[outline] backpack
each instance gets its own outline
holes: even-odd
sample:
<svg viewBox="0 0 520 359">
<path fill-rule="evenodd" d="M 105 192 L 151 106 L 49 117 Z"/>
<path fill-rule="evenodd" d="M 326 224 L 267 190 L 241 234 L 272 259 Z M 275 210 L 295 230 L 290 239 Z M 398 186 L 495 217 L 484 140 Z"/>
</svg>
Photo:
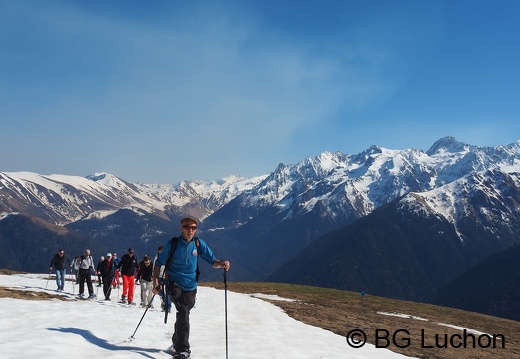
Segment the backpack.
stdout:
<svg viewBox="0 0 520 359">
<path fill-rule="evenodd" d="M 171 246 L 167 261 L 166 260 L 165 269 L 163 274 L 166 280 L 167 278 L 168 280 L 168 271 L 173 259 L 173 255 L 177 247 L 178 239 L 178 237 L 173 237 L 171 240 Z M 195 240 L 195 244 L 197 249 L 197 257 L 196 278 L 196 282 L 198 282 L 200 274 L 198 259 L 200 255 L 200 241 L 197 236 L 192 239 Z"/>
</svg>

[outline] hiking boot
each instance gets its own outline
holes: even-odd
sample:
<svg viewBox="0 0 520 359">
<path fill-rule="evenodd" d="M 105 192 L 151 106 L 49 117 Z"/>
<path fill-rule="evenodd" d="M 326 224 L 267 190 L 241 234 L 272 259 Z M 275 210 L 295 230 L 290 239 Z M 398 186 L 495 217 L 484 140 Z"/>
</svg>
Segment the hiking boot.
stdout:
<svg viewBox="0 0 520 359">
<path fill-rule="evenodd" d="M 176 351 L 173 345 L 172 345 L 167 348 L 162 350 L 163 352 L 168 354 L 172 356 L 176 354 Z"/>
<path fill-rule="evenodd" d="M 164 312 L 165 312 L 167 309 L 169 314 L 171 312 L 171 308 L 169 307 L 167 308 L 164 302 L 161 302 L 161 311 Z"/>
<path fill-rule="evenodd" d="M 190 356 L 190 352 L 184 351 L 186 352 L 175 353 L 172 358 L 175 359 L 188 359 Z"/>
</svg>

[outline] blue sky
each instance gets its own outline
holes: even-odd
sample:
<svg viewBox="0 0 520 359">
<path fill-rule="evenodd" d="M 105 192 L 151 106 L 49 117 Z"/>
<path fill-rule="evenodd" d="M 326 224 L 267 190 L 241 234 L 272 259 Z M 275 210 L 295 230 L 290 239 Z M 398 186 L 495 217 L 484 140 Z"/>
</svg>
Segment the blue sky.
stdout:
<svg viewBox="0 0 520 359">
<path fill-rule="evenodd" d="M 389 1 L 385 0 L 203 1 L 115 1 L 0 0 L 0 171 L 28 171 L 46 174 L 84 175 L 104 171 L 133 182 L 172 183 L 185 179 L 213 180 L 236 173 L 248 177 L 270 173 L 280 163 L 290 164 L 328 150 L 356 154 L 375 144 L 390 149 L 416 148 L 426 150 L 439 138 L 450 135 L 466 143 L 481 146 L 507 145 L 520 139 L 520 45 L 520 1 L 434 0 Z"/>
</svg>

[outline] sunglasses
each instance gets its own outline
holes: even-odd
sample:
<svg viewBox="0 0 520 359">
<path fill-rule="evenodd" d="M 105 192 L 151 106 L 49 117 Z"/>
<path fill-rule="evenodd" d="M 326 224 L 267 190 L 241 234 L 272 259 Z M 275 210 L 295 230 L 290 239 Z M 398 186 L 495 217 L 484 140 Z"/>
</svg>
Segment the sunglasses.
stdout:
<svg viewBox="0 0 520 359">
<path fill-rule="evenodd" d="M 190 230 L 194 230 L 193 231 L 197 230 L 197 226 L 193 225 L 189 226 L 191 225 L 184 225 L 182 228 L 188 231 Z"/>
</svg>

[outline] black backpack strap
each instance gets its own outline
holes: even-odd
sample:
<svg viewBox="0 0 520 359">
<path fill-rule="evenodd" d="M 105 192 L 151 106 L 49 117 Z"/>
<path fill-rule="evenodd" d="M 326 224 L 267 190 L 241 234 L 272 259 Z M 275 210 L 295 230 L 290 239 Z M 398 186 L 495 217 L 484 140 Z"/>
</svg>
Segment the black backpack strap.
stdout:
<svg viewBox="0 0 520 359">
<path fill-rule="evenodd" d="M 178 237 L 174 237 L 169 241 L 171 241 L 171 245 L 169 255 L 165 265 L 165 268 L 163 273 L 163 277 L 166 277 L 168 271 L 173 259 L 173 255 L 177 247 L 178 239 Z"/>
<path fill-rule="evenodd" d="M 200 281 L 199 280 L 200 274 L 199 266 L 199 262 L 198 259 L 201 253 L 200 250 L 200 240 L 196 237 L 194 237 L 197 250 L 197 259 L 196 276 L 196 282 Z"/>
<path fill-rule="evenodd" d="M 178 239 L 178 237 L 174 237 L 169 241 L 171 241 L 171 245 L 170 250 L 163 274 L 163 286 L 165 306 L 164 311 L 165 312 L 164 321 L 165 325 L 167 322 L 168 314 L 170 309 L 166 307 L 166 302 L 170 300 L 169 297 L 169 280 L 167 276 L 168 271 L 171 264 L 172 263 L 173 255 L 177 247 Z"/>
</svg>

